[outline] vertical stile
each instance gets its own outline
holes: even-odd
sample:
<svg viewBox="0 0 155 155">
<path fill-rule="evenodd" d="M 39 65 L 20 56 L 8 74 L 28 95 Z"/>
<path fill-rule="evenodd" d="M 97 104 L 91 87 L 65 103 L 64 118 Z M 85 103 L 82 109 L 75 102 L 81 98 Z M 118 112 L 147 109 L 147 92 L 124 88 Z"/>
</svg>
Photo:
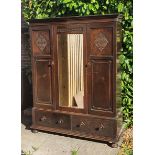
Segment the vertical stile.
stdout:
<svg viewBox="0 0 155 155">
<path fill-rule="evenodd" d="M 74 74 L 75 72 L 74 83 L 75 87 L 74 88 L 74 97 L 76 93 L 76 48 L 75 44 L 76 40 L 76 34 L 74 34 L 74 61 L 75 59 L 74 66 Z"/>
<path fill-rule="evenodd" d="M 80 43 L 80 38 L 81 34 L 79 34 L 78 37 L 78 54 L 79 52 L 78 56 L 79 55 L 78 59 L 79 57 L 78 62 L 78 91 L 80 91 L 80 80 L 81 82 L 80 75 L 80 67 L 81 63 L 80 62 L 81 56 Z"/>
<path fill-rule="evenodd" d="M 81 66 L 81 89 L 83 92 L 83 38 L 82 36 L 80 40 L 81 44 L 80 42 L 81 46 L 81 61 L 82 59 Z"/>
<path fill-rule="evenodd" d="M 74 90 L 74 38 L 72 34 L 72 41 L 71 39 L 72 43 L 72 77 L 73 75 L 72 80 L 72 85 L 73 83 L 72 90 L 72 96 L 73 98 Z"/>
<path fill-rule="evenodd" d="M 76 85 L 76 53 L 75 40 L 75 36 L 77 35 L 73 34 L 74 41 L 73 46 L 74 44 L 74 65 L 73 63 L 74 67 L 74 72 L 73 70 L 74 74 L 74 92 L 73 97 L 75 95 Z"/>
<path fill-rule="evenodd" d="M 71 33 L 70 35 L 69 33 L 70 38 L 69 42 L 70 46 L 71 51 L 70 49 L 71 55 L 70 63 L 71 61 L 70 65 L 71 63 L 70 67 L 71 65 L 71 87 L 70 85 L 71 89 L 71 90 L 70 94 L 71 92 L 70 101 L 70 107 L 72 103 L 71 97 L 72 99 L 73 91 L 73 65 L 72 67 L 73 59 L 73 55 L 72 57 L 73 52 L 72 47 L 73 49 L 72 45 L 72 41 L 71 43 L 72 37 Z"/>
<path fill-rule="evenodd" d="M 68 63 L 68 92 L 69 96 L 68 101 L 68 105 L 70 105 L 70 52 L 69 41 L 69 37 L 70 37 L 67 33 L 67 45 L 68 57 L 68 61 L 67 59 Z"/>
<path fill-rule="evenodd" d="M 79 53 L 80 55 L 79 46 L 79 33 L 77 36 L 77 41 L 76 39 L 77 45 L 77 94 L 79 91 Z"/>
<path fill-rule="evenodd" d="M 77 94 L 77 88 L 78 84 L 77 86 L 78 78 L 77 80 L 78 71 L 77 73 L 78 63 L 78 50 L 77 52 L 78 47 L 77 40 L 78 34 L 74 35 L 76 36 L 75 39 L 76 53 L 76 61 L 75 65 L 76 71 L 76 87 L 75 94 Z"/>
</svg>

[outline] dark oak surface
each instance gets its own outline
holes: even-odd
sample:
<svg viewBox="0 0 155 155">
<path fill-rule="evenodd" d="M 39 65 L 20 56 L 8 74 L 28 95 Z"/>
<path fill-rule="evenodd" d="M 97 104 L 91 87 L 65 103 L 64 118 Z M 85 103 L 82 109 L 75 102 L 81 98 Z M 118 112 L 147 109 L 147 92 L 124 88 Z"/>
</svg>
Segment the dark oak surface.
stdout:
<svg viewBox="0 0 155 155">
<path fill-rule="evenodd" d="M 67 17 L 47 19 L 40 19 L 30 20 L 31 47 L 32 49 L 32 62 L 33 84 L 33 109 L 32 113 L 33 119 L 32 129 L 55 132 L 70 135 L 82 137 L 115 143 L 120 135 L 122 126 L 122 116 L 120 112 L 120 73 L 118 56 L 121 43 L 120 15 L 115 14 L 111 15 L 78 17 Z M 84 90 L 84 108 L 77 108 L 64 106 L 60 106 L 59 101 L 59 92 L 61 92 L 59 85 L 60 76 L 59 75 L 58 65 L 59 51 L 65 57 L 66 57 L 63 52 L 66 48 L 65 46 L 58 48 L 58 36 L 62 34 L 65 38 L 65 34 L 83 34 L 83 58 Z M 61 78 L 64 82 L 66 79 L 62 76 L 69 70 L 65 70 L 66 63 L 62 58 L 61 63 L 62 68 L 60 68 L 62 74 Z M 59 44 L 66 44 L 60 40 L 59 40 Z M 68 100 L 65 96 L 61 101 Z M 66 85 L 66 89 L 68 85 L 66 80 Z"/>
</svg>

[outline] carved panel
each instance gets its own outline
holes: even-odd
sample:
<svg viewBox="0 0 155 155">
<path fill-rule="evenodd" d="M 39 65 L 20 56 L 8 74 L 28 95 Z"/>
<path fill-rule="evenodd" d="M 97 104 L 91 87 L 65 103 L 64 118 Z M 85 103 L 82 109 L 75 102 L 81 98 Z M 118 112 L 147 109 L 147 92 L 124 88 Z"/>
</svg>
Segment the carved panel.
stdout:
<svg viewBox="0 0 155 155">
<path fill-rule="evenodd" d="M 108 42 L 108 41 L 103 32 L 100 32 L 96 37 L 95 41 L 94 42 L 95 45 L 99 50 L 101 53 L 106 46 L 107 46 Z"/>
<path fill-rule="evenodd" d="M 40 59 L 35 61 L 35 93 L 36 91 L 35 95 L 35 99 L 36 103 L 51 104 L 52 102 L 52 89 L 51 87 L 52 85 L 51 81 L 52 83 L 52 76 L 51 72 L 52 73 L 50 65 L 50 62 L 51 64 L 50 60 L 42 59 Z"/>
<path fill-rule="evenodd" d="M 112 40 L 112 33 L 113 35 L 112 29 L 111 27 L 107 27 L 107 28 L 98 29 L 96 28 L 92 28 L 90 32 L 90 49 L 91 55 L 99 56 L 106 55 L 112 55 L 112 45 L 113 47 L 112 43 L 113 45 Z"/>
<path fill-rule="evenodd" d="M 112 76 L 112 61 L 110 60 L 106 60 L 108 61 L 92 61 L 92 67 L 91 84 L 91 111 L 108 111 L 112 111 Z"/>
<path fill-rule="evenodd" d="M 43 51 L 47 45 L 47 41 L 45 37 L 41 34 L 39 34 L 36 40 L 36 44 L 39 48 L 41 51 L 42 53 Z"/>
<path fill-rule="evenodd" d="M 50 43 L 49 31 L 47 30 L 43 31 L 33 31 L 32 34 L 32 42 L 33 54 L 36 55 L 49 55 L 50 53 L 50 46 L 49 41 Z"/>
</svg>

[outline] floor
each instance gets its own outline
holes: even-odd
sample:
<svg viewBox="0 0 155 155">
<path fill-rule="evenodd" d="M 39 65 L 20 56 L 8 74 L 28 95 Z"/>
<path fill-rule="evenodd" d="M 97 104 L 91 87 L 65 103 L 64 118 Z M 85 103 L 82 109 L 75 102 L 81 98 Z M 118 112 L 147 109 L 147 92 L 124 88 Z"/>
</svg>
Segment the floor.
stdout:
<svg viewBox="0 0 155 155">
<path fill-rule="evenodd" d="M 31 117 L 29 116 L 24 116 L 22 113 L 22 118 L 21 131 L 22 135 L 21 136 L 21 149 L 23 153 L 24 151 L 26 155 L 26 151 L 28 155 L 72 155 L 72 151 L 77 150 L 77 155 L 117 155 L 119 148 L 112 148 L 106 144 L 97 142 L 80 139 L 54 134 L 49 133 L 45 132 L 32 133 L 29 127 L 31 123 Z"/>
</svg>

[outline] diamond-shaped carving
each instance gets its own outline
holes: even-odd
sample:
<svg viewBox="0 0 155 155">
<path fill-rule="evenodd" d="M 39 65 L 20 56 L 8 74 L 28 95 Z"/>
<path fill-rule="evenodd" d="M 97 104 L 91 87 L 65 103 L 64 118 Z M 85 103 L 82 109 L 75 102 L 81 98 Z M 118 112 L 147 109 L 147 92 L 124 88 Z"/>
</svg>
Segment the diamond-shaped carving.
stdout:
<svg viewBox="0 0 155 155">
<path fill-rule="evenodd" d="M 47 41 L 45 37 L 41 34 L 39 34 L 37 39 L 36 42 L 37 47 L 41 50 L 42 53 L 45 48 L 47 44 Z"/>
<path fill-rule="evenodd" d="M 96 37 L 95 42 L 94 40 L 95 45 L 100 51 L 101 53 L 106 46 L 107 46 L 108 42 L 108 41 L 103 32 L 100 32 Z"/>
</svg>

